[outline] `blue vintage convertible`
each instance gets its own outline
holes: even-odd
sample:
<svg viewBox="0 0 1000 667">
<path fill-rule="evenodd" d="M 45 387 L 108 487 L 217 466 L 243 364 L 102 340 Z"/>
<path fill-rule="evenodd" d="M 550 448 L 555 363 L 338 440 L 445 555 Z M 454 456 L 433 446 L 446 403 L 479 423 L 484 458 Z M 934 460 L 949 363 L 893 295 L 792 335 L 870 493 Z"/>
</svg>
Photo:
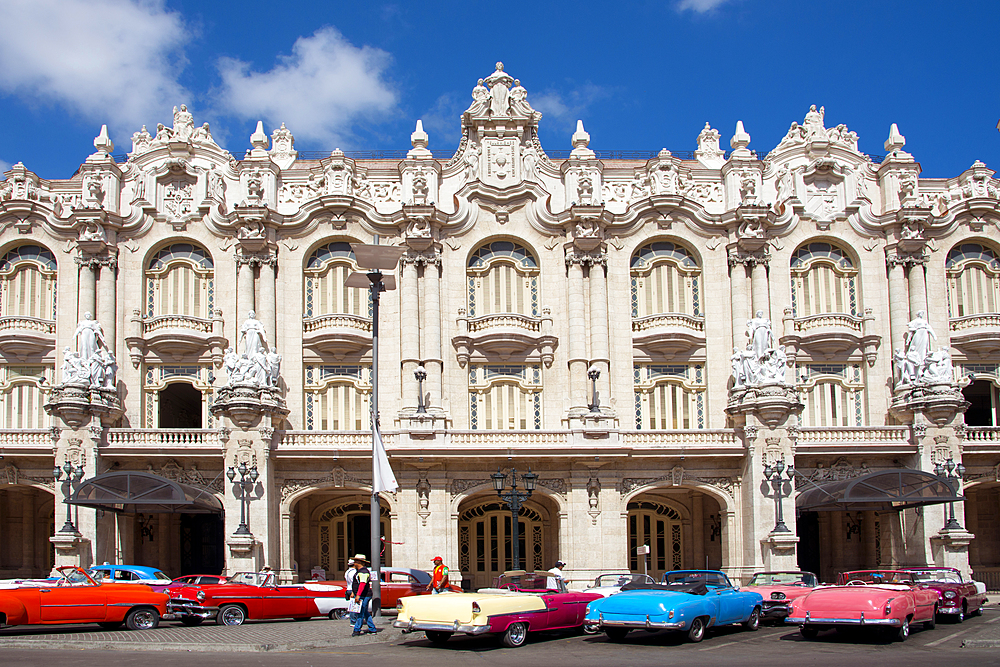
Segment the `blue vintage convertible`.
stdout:
<svg viewBox="0 0 1000 667">
<path fill-rule="evenodd" d="M 611 641 L 622 641 L 631 629 L 683 631 L 691 642 L 701 642 L 708 627 L 740 623 L 748 630 L 755 630 L 759 628 L 762 599 L 761 594 L 738 590 L 723 572 L 709 570 L 684 570 L 665 573 L 661 584 L 636 583 L 625 585 L 620 593 L 588 603 L 584 625 L 604 631 Z"/>
</svg>

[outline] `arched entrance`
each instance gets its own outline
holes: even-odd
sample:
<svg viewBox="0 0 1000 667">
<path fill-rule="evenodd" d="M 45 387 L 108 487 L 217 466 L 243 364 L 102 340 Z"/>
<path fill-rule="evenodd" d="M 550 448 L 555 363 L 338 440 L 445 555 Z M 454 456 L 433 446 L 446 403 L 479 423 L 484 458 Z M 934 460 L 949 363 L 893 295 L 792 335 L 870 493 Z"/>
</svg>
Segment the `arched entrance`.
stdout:
<svg viewBox="0 0 1000 667">
<path fill-rule="evenodd" d="M 28 486 L 18 485 L 8 485 L 0 488 L 0 578 L 11 578 L 15 577 L 38 578 L 47 576 L 54 565 L 54 554 L 49 539 L 55 532 L 54 501 L 51 493 Z"/>
<path fill-rule="evenodd" d="M 800 539 L 798 547 L 798 565 L 800 569 L 815 573 L 822 582 L 834 581 L 838 573 L 851 570 L 874 569 L 887 566 L 891 563 L 890 552 L 892 521 L 900 522 L 896 512 L 886 513 L 870 511 L 802 511 L 797 518 L 797 534 Z"/>
<path fill-rule="evenodd" d="M 711 496 L 696 490 L 672 487 L 648 491 L 633 498 L 627 503 L 628 561 L 630 570 L 637 572 L 646 571 L 657 580 L 665 572 L 678 569 L 721 569 L 723 565 L 723 549 L 722 520 L 719 502 Z M 637 552 L 644 546 L 649 546 L 649 554 L 645 558 Z"/>
<path fill-rule="evenodd" d="M 203 428 L 202 415 L 202 393 L 191 384 L 184 382 L 176 382 L 170 384 L 160 391 L 158 403 L 159 407 L 158 422 L 159 428 L 181 428 L 198 429 Z"/>
<path fill-rule="evenodd" d="M 371 560 L 371 533 L 370 496 L 359 492 L 343 492 L 333 493 L 319 491 L 298 500 L 292 506 L 294 526 L 292 537 L 292 560 L 297 563 L 300 580 L 308 579 L 315 568 L 322 569 L 326 579 L 333 580 L 341 579 L 347 567 L 347 561 L 356 553 L 363 553 Z M 383 541 L 381 565 L 392 566 L 392 519 L 388 500 L 380 498 L 380 530 Z"/>
<path fill-rule="evenodd" d="M 989 590 L 1000 590 L 1000 523 L 995 519 L 1000 511 L 1000 483 L 986 483 L 967 487 L 964 491 L 965 500 L 964 507 L 964 526 L 977 537 L 970 545 L 969 553 L 970 565 L 976 580 L 984 582 Z M 962 505 L 956 505 L 956 514 L 961 521 L 963 513 Z"/>
</svg>

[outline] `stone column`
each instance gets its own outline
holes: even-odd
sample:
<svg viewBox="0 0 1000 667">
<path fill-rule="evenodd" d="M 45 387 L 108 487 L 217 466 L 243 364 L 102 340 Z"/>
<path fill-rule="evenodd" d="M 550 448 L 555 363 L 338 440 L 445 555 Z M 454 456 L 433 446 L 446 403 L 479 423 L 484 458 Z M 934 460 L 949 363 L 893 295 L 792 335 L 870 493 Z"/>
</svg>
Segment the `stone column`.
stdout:
<svg viewBox="0 0 1000 667">
<path fill-rule="evenodd" d="M 568 348 L 570 379 L 571 408 L 585 408 L 588 403 L 586 395 L 587 391 L 586 327 L 583 276 L 583 268 L 581 258 L 571 248 L 567 256 L 568 272 Z"/>
<path fill-rule="evenodd" d="M 602 253 L 601 257 L 593 262 L 590 267 L 591 331 L 590 329 L 591 352 L 591 361 L 601 373 L 597 383 L 600 405 L 609 406 L 611 381 L 609 366 L 610 362 L 607 287 L 607 281 L 605 272 L 606 256 Z"/>
<path fill-rule="evenodd" d="M 284 583 L 297 583 L 305 578 L 309 579 L 309 573 L 300 574 L 293 566 L 292 552 L 295 541 L 295 513 L 288 507 L 283 505 L 280 510 L 281 518 L 281 529 L 279 580 Z"/>
<path fill-rule="evenodd" d="M 910 319 L 914 318 L 918 311 L 927 311 L 927 301 L 924 259 L 920 258 L 915 260 L 911 265 L 908 272 L 909 298 L 909 315 Z"/>
<path fill-rule="evenodd" d="M 691 515 L 692 519 L 693 569 L 700 569 L 706 567 L 704 548 L 704 519 L 703 504 L 704 496 L 698 492 L 692 492 L 692 504 Z"/>
<path fill-rule="evenodd" d="M 96 288 L 97 280 L 96 271 L 100 269 L 97 261 L 91 257 L 77 257 L 76 260 L 80 267 L 79 272 L 79 291 L 77 319 L 83 319 L 84 312 L 89 312 L 96 317 L 97 316 L 96 305 Z"/>
<path fill-rule="evenodd" d="M 259 306 L 258 318 L 262 321 L 270 347 L 274 350 L 277 344 L 276 333 L 276 286 L 278 265 L 276 252 L 263 260 L 260 265 L 260 272 L 259 287 L 260 293 L 258 302 Z"/>
<path fill-rule="evenodd" d="M 442 407 L 442 379 L 443 365 L 441 345 L 440 280 L 439 257 L 436 253 L 433 259 L 425 263 L 423 279 L 423 335 L 420 341 L 422 348 L 422 355 L 427 373 L 427 379 L 425 385 L 425 394 L 429 394 L 427 407 Z"/>
<path fill-rule="evenodd" d="M 748 305 L 747 284 L 747 273 L 745 264 L 738 257 L 730 256 L 730 275 L 732 299 L 732 324 L 733 346 L 738 349 L 745 349 L 747 341 L 745 334 L 746 324 L 750 314 Z"/>
<path fill-rule="evenodd" d="M 106 262 L 102 263 L 100 270 L 98 312 L 94 316 L 102 326 L 106 342 L 111 352 L 117 356 L 117 287 L 116 283 L 117 273 L 117 261 L 113 258 Z"/>
<path fill-rule="evenodd" d="M 898 254 L 894 253 L 887 256 L 888 270 L 889 308 L 891 337 L 892 343 L 892 351 L 903 348 L 903 340 L 909 318 L 909 306 L 907 298 L 907 285 L 905 271 L 902 258 Z"/>
<path fill-rule="evenodd" d="M 35 508 L 36 492 L 32 489 L 22 495 L 21 511 L 22 531 L 21 536 L 22 564 L 21 571 L 23 575 L 29 577 L 34 576 L 35 544 Z"/>
<path fill-rule="evenodd" d="M 767 265 L 769 258 L 766 254 L 762 256 L 753 258 L 751 273 L 752 310 L 755 315 L 757 311 L 763 311 L 765 317 L 770 319 L 769 287 L 767 273 Z"/>
<path fill-rule="evenodd" d="M 420 361 L 420 317 L 422 310 L 418 297 L 418 273 L 416 256 L 407 253 L 401 258 L 402 271 L 400 287 L 400 340 L 402 367 L 402 378 L 401 385 L 402 397 L 401 406 L 405 408 L 415 408 L 418 390 L 418 383 L 414 377 L 414 372 Z"/>
<path fill-rule="evenodd" d="M 237 266 L 237 307 L 236 317 L 234 321 L 235 331 L 234 339 L 238 341 L 240 324 L 247 318 L 249 310 L 255 310 L 254 287 L 254 281 L 253 268 L 249 257 L 237 254 L 236 258 Z"/>
</svg>

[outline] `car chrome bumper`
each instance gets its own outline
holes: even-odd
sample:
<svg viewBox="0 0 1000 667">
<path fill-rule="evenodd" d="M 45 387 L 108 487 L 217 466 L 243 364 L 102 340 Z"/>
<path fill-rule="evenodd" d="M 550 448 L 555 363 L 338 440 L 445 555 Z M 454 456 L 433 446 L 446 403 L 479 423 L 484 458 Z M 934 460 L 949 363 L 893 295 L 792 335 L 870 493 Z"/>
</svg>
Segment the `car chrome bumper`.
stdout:
<svg viewBox="0 0 1000 667">
<path fill-rule="evenodd" d="M 685 628 L 686 624 L 685 620 L 660 622 L 658 621 L 651 621 L 648 614 L 644 620 L 629 620 L 605 619 L 601 614 L 596 624 L 592 621 L 585 621 L 585 623 L 593 627 L 595 625 L 599 628 L 609 627 L 620 628 L 655 629 L 680 630 Z"/>
<path fill-rule="evenodd" d="M 821 625 L 828 626 L 843 625 L 866 626 L 900 626 L 903 622 L 899 619 L 887 619 L 883 618 L 873 619 L 866 619 L 863 614 L 860 618 L 813 617 L 808 614 L 804 617 L 786 617 L 785 622 L 789 624 L 802 625 Z"/>
<path fill-rule="evenodd" d="M 195 617 L 205 619 L 211 619 L 217 616 L 219 608 L 185 603 L 177 603 L 167 602 L 167 608 L 169 619 L 165 615 L 163 618 L 169 620 L 175 620 L 188 617 Z"/>
<path fill-rule="evenodd" d="M 769 605 L 767 601 L 765 601 L 762 606 L 761 615 L 762 619 L 782 619 L 788 616 L 791 611 L 790 604 L 786 603 L 777 603 Z"/>
<path fill-rule="evenodd" d="M 957 615 L 962 612 L 962 608 L 957 606 L 955 607 L 940 607 L 936 610 L 938 614 L 950 614 Z"/>
<path fill-rule="evenodd" d="M 393 627 L 401 629 L 403 633 L 407 633 L 417 631 L 435 631 L 461 633 L 472 635 L 477 635 L 491 632 L 490 625 L 479 625 L 463 624 L 456 620 L 452 623 L 429 622 L 425 621 L 418 621 L 411 617 L 408 619 L 398 619 L 393 622 Z"/>
</svg>

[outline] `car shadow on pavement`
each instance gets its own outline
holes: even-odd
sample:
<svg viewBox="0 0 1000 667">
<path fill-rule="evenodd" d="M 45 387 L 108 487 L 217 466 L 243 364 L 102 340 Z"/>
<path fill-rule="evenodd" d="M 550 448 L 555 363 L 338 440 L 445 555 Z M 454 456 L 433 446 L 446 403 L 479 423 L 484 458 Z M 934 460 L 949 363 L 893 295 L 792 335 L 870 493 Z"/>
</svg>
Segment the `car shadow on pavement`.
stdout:
<svg viewBox="0 0 1000 667">
<path fill-rule="evenodd" d="M 427 639 L 423 633 L 418 631 L 404 637 L 398 645 L 415 648 L 430 648 L 442 650 L 481 652 L 508 649 L 502 643 L 499 635 L 475 636 L 452 636 L 447 642 L 436 644 Z M 549 632 L 535 632 L 529 633 L 524 645 L 535 644 L 542 644 L 581 635 L 582 631 L 553 631 Z"/>
<path fill-rule="evenodd" d="M 880 628 L 862 628 L 847 627 L 820 631 L 814 639 L 805 639 L 797 629 L 780 636 L 779 640 L 806 643 L 849 644 L 882 645 L 894 643 L 897 641 L 894 636 L 890 636 Z M 918 636 L 925 631 L 924 628 L 911 626 L 910 637 Z"/>
</svg>

